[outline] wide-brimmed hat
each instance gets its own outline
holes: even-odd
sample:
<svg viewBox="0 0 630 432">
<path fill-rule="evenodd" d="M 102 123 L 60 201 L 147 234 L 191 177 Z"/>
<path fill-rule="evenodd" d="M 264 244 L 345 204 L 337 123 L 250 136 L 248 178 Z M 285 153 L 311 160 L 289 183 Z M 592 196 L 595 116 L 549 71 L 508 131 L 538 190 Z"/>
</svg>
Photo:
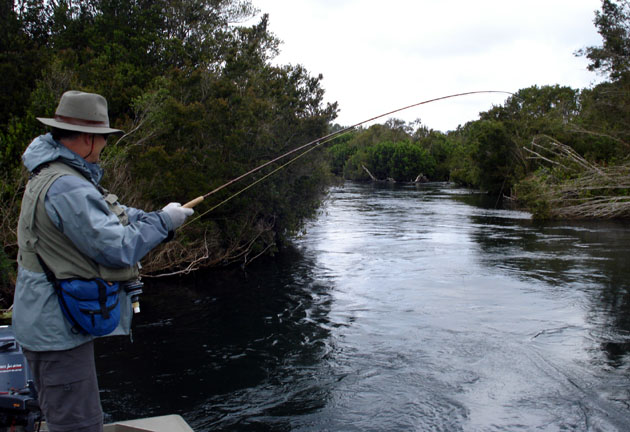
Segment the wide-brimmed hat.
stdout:
<svg viewBox="0 0 630 432">
<path fill-rule="evenodd" d="M 87 133 L 100 134 L 120 134 L 125 133 L 121 130 L 115 129 L 109 127 L 108 108 L 106 99 L 101 95 L 76 91 L 67 91 L 62 96 L 57 107 L 54 118 L 36 118 L 45 125 L 60 129 Z"/>
</svg>

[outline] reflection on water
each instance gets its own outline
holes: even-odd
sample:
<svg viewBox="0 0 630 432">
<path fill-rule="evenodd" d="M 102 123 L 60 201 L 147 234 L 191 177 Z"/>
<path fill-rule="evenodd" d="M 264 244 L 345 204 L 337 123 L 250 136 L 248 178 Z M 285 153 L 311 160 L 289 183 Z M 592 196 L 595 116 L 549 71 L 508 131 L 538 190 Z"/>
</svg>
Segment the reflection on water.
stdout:
<svg viewBox="0 0 630 432">
<path fill-rule="evenodd" d="M 173 413 L 182 414 L 197 431 L 224 430 L 377 430 L 509 431 L 518 430 L 630 430 L 629 362 L 630 324 L 628 299 L 630 230 L 625 223 L 534 223 L 526 213 L 493 208 L 496 203 L 472 192 L 442 184 L 411 186 L 348 185 L 333 189 L 321 215 L 296 243 L 297 249 L 246 270 L 214 271 L 179 280 L 148 284 L 134 331 L 134 343 L 116 338 L 101 340 L 97 349 L 103 405 L 110 420 Z"/>
<path fill-rule="evenodd" d="M 545 283 L 540 288 L 556 295 L 572 296 L 577 293 L 588 310 L 587 322 L 593 326 L 592 332 L 599 332 L 595 337 L 601 340 L 601 353 L 607 356 L 611 366 L 621 366 L 625 364 L 623 358 L 629 353 L 630 329 L 630 261 L 627 256 L 630 246 L 630 230 L 627 223 L 618 221 L 547 222 L 525 225 L 521 223 L 510 223 L 502 219 L 476 216 L 471 219 L 475 228 L 474 238 L 482 250 L 481 259 L 484 264 L 496 269 L 502 269 L 512 277 L 518 277 L 525 281 L 534 279 Z"/>
</svg>

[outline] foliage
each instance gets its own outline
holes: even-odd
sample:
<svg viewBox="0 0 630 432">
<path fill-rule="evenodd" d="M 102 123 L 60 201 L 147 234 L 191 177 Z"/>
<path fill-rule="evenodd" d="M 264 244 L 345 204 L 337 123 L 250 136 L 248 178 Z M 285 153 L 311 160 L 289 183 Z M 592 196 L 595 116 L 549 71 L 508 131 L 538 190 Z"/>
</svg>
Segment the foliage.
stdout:
<svg viewBox="0 0 630 432">
<path fill-rule="evenodd" d="M 599 166 L 588 161 L 570 147 L 548 136 L 538 136 L 532 141 L 532 148 L 527 150 L 544 164 L 538 171 L 517 185 L 514 198 L 527 206 L 537 219 L 618 218 L 630 218 L 630 164 L 627 162 L 611 166 Z"/>
<path fill-rule="evenodd" d="M 465 144 L 459 149 L 460 159 L 453 168 L 451 175 L 454 179 L 485 190 L 492 194 L 510 195 L 512 187 L 531 175 L 540 165 L 525 154 L 524 150 L 536 135 L 553 136 L 574 148 L 580 153 L 610 159 L 612 153 L 605 150 L 601 144 L 606 140 L 600 138 L 600 143 L 596 143 L 585 133 L 583 117 L 580 102 L 584 100 L 579 91 L 563 86 L 556 85 L 542 87 L 534 86 L 520 90 L 508 99 L 505 104 L 480 113 L 480 120 L 469 124 L 452 134 Z M 465 165 L 467 169 L 462 169 L 457 165 Z M 461 162 L 462 158 L 468 162 Z"/>
<path fill-rule="evenodd" d="M 478 121 L 472 128 L 471 134 L 476 143 L 475 150 L 472 154 L 473 159 L 480 172 L 478 179 L 478 186 L 494 195 L 502 195 L 505 191 L 509 191 L 514 182 L 514 178 L 517 174 L 515 166 L 518 162 L 517 154 L 517 147 L 509 134 L 505 125 L 494 121 Z"/>
<path fill-rule="evenodd" d="M 513 198 L 517 199 L 519 204 L 527 208 L 533 215 L 537 219 L 550 219 L 551 204 L 546 194 L 550 187 L 549 179 L 554 177 L 544 169 L 540 169 L 519 182 L 515 187 Z"/>
<path fill-rule="evenodd" d="M 137 109 L 144 112 L 143 125 L 131 139 L 129 147 L 129 168 L 151 202 L 167 202 L 181 196 L 196 197 L 296 146 L 324 134 L 335 107 L 319 108 L 320 97 L 304 98 L 317 88 L 319 80 L 310 78 L 303 68 L 263 66 L 255 71 L 251 70 L 241 86 L 235 84 L 234 77 L 194 76 L 159 89 L 145 101 L 137 100 Z M 212 213 L 208 229 L 204 224 L 188 228 L 195 237 L 200 229 L 227 250 L 235 239 L 256 237 L 263 241 L 261 230 L 276 232 L 266 238 L 264 247 L 274 243 L 283 243 L 290 234 L 297 231 L 306 217 L 312 213 L 328 180 L 327 167 L 317 154 L 311 155 L 276 174 L 253 192 L 257 199 L 237 197 Z M 222 250 L 213 261 L 230 261 Z M 292 91 L 295 87 L 303 89 L 303 93 Z M 205 91 L 207 98 L 200 98 Z M 248 236 L 245 229 L 252 230 Z"/>
<path fill-rule="evenodd" d="M 450 174 L 451 168 L 450 161 L 455 151 L 455 142 L 442 133 L 435 131 L 430 131 L 422 137 L 419 142 L 422 147 L 426 149 L 434 162 L 434 166 L 432 170 L 427 169 L 426 175 L 427 174 L 431 173 L 431 179 L 438 181 L 448 181 L 450 178 Z"/>
<path fill-rule="evenodd" d="M 414 138 L 414 132 L 412 127 L 399 120 L 389 120 L 385 125 L 378 124 L 366 129 L 360 129 L 345 137 L 343 141 L 337 142 L 328 149 L 328 156 L 332 172 L 347 179 L 359 181 L 368 181 L 372 179 L 371 175 L 380 180 L 388 180 L 410 182 L 421 176 L 433 177 L 436 166 L 436 162 L 432 152 L 440 149 L 439 144 L 433 145 L 439 138 L 437 132 L 424 138 Z M 428 143 L 425 147 L 422 143 L 423 139 Z"/>
<path fill-rule="evenodd" d="M 602 11 L 596 11 L 594 22 L 603 40 L 603 46 L 588 47 L 578 51 L 578 55 L 586 56 L 590 61 L 588 69 L 592 71 L 597 71 L 607 75 L 614 81 L 630 73 L 630 3 L 626 0 L 602 0 Z"/>
<path fill-rule="evenodd" d="M 448 138 L 452 145 L 447 161 L 447 165 L 449 169 L 449 179 L 460 185 L 470 186 L 474 187 L 479 185 L 480 169 L 474 161 L 473 156 L 477 151 L 478 141 L 469 138 L 469 129 L 473 123 L 469 123 L 465 127 L 460 128 L 456 131 L 449 134 Z"/>
<path fill-rule="evenodd" d="M 355 144 L 350 142 L 356 137 L 356 131 L 348 131 L 347 133 L 340 135 L 334 138 L 333 144 L 330 144 L 327 149 L 327 156 L 331 172 L 338 177 L 343 175 L 344 166 L 349 158 L 357 152 L 358 148 Z M 331 133 L 343 129 L 336 124 L 337 128 L 333 127 Z"/>
<path fill-rule="evenodd" d="M 386 141 L 361 149 L 349 158 L 344 173 L 345 177 L 354 180 L 365 180 L 367 173 L 366 168 L 375 178 L 383 180 L 388 179 L 396 181 L 414 181 L 415 178 L 433 168 L 434 162 L 426 150 L 408 141 L 396 142 L 397 143 Z"/>
<path fill-rule="evenodd" d="M 581 140 L 573 146 L 583 155 L 600 163 L 605 163 L 623 160 L 628 153 L 630 138 L 630 87 L 630 79 L 623 78 L 613 82 L 604 82 L 591 89 L 584 90 L 580 95 L 581 114 L 575 123 L 576 128 L 581 131 Z"/>
</svg>

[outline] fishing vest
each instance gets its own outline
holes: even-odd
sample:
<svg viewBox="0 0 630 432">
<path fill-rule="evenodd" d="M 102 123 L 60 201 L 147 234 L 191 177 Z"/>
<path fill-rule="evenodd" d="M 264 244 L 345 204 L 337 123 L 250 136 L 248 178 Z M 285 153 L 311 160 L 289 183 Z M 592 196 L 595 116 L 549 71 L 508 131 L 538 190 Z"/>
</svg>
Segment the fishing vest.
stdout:
<svg viewBox="0 0 630 432">
<path fill-rule="evenodd" d="M 21 212 L 18 224 L 18 264 L 26 269 L 36 272 L 44 272 L 38 261 L 37 254 L 42 258 L 58 279 L 78 278 L 89 279 L 99 277 L 107 281 L 126 281 L 136 279 L 139 273 L 137 265 L 124 268 L 113 268 L 104 266 L 96 262 L 79 251 L 74 245 L 53 223 L 46 212 L 44 200 L 47 192 L 55 180 L 65 175 L 72 175 L 85 179 L 81 173 L 73 168 L 61 162 L 51 162 L 42 168 L 29 180 L 23 197 Z M 108 193 L 103 189 L 99 189 L 109 208 L 119 219 L 123 225 L 128 225 L 128 218 L 123 208 L 118 204 L 116 196 Z"/>
</svg>

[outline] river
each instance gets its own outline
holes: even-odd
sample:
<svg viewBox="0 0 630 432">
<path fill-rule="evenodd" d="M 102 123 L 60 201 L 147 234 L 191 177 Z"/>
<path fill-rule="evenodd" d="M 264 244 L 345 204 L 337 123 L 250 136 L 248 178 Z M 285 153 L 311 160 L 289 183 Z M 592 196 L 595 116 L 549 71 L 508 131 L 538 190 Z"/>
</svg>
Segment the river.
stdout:
<svg viewBox="0 0 630 432">
<path fill-rule="evenodd" d="M 168 281 L 148 281 L 134 327 L 133 342 L 125 338 L 107 338 L 97 343 L 97 366 L 106 421 L 180 413 L 196 431 L 630 431 L 630 224 L 619 222 L 533 222 L 528 213 L 499 209 L 482 195 L 446 184 L 396 186 L 347 183 L 331 189 L 318 218 L 309 223 L 290 251 L 248 267 L 200 273 Z"/>
</svg>

